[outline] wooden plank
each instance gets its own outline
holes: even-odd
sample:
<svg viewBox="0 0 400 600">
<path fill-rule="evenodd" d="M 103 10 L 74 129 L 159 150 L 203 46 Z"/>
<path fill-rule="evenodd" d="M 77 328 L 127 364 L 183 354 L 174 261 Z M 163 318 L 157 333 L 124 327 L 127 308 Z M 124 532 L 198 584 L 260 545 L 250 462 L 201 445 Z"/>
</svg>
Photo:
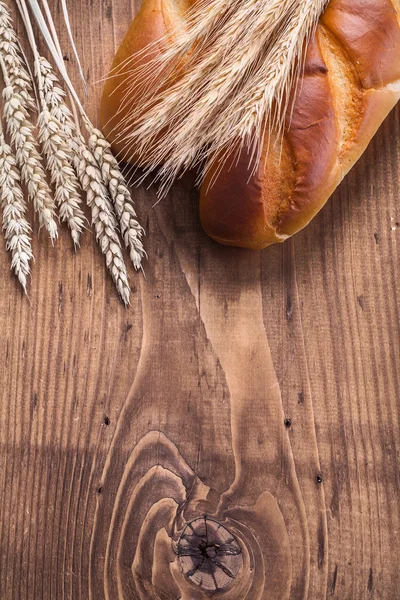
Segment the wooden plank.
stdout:
<svg viewBox="0 0 400 600">
<path fill-rule="evenodd" d="M 202 234 L 197 215 L 197 196 L 189 177 L 175 186 L 168 199 L 154 207 L 155 190 L 137 191 L 138 209 L 148 229 L 146 279 L 132 274 L 134 294 L 128 311 L 119 303 L 92 235 L 86 233 L 80 252 L 75 255 L 65 229 L 55 249 L 43 238 L 33 242 L 36 257 L 29 303 L 9 273 L 9 258 L 1 244 L 0 317 L 0 598 L 5 600 L 62 599 L 200 599 L 209 597 L 182 573 L 182 547 L 177 543 L 188 521 L 200 528 L 205 515 L 224 524 L 239 542 L 241 567 L 232 584 L 216 596 L 235 600 L 324 598 L 394 600 L 400 588 L 398 565 L 399 497 L 399 285 L 399 109 L 394 110 L 355 169 L 313 223 L 286 244 L 260 253 L 219 247 Z M 70 2 L 73 27 L 90 82 L 101 79 L 138 3 L 111 0 L 101 3 Z M 101 84 L 91 87 L 89 112 L 96 120 Z M 226 573 L 219 567 L 215 575 L 220 582 Z"/>
</svg>

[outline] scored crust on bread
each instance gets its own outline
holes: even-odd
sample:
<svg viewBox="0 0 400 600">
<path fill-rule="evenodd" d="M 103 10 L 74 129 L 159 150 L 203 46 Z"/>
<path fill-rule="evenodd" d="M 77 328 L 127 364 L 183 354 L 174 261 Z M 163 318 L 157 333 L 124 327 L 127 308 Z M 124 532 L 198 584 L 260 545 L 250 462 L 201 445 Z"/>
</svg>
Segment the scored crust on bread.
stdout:
<svg viewBox="0 0 400 600">
<path fill-rule="evenodd" d="M 307 50 L 303 80 L 299 86 L 282 140 L 266 139 L 259 166 L 252 175 L 249 169 L 249 157 L 245 148 L 238 157 L 228 158 L 221 167 L 221 157 L 214 157 L 200 191 L 200 216 L 205 231 L 218 242 L 230 245 L 261 249 L 275 242 L 281 242 L 304 227 L 322 207 L 346 174 L 362 154 L 378 128 L 400 97 L 400 51 L 399 0 L 331 0 L 319 23 L 316 33 Z M 149 43 L 178 28 L 190 1 L 144 0 L 141 9 L 132 24 L 113 63 L 113 68 Z M 101 119 L 104 130 L 113 144 L 114 150 L 122 155 L 125 149 L 115 139 L 122 118 L 129 107 L 119 108 L 127 78 L 121 75 L 107 81 L 103 95 Z M 129 161 L 135 161 L 134 148 L 124 156 Z M 136 99 L 132 90 L 132 103 Z M 155 51 L 163 51 L 160 45 Z"/>
</svg>

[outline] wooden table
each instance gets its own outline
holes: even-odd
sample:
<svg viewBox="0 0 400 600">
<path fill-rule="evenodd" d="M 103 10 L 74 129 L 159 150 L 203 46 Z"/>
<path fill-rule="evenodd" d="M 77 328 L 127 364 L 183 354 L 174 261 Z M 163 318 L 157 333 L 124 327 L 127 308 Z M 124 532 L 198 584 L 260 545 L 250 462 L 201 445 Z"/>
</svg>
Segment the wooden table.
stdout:
<svg viewBox="0 0 400 600">
<path fill-rule="evenodd" d="M 223 523 L 239 542 L 241 568 L 230 587 L 215 597 L 234 600 L 281 599 L 395 600 L 400 597 L 399 544 L 400 439 L 399 426 L 400 307 L 397 292 L 400 283 L 399 110 L 392 113 L 355 169 L 310 226 L 290 241 L 260 253 L 220 247 L 208 239 L 199 227 L 197 194 L 188 180 L 176 185 L 169 197 L 154 208 L 155 190 L 137 190 L 138 211 L 148 230 L 146 278 L 132 273 L 133 303 L 127 311 L 119 302 L 91 233 L 85 235 L 80 253 L 74 254 L 66 229 L 55 248 L 44 238 L 34 241 L 35 262 L 29 303 L 9 272 L 9 258 L 1 243 L 0 318 L 0 600 L 202 599 L 208 597 L 184 575 L 178 541 L 186 522 L 206 518 Z M 69 2 L 74 30 L 89 82 L 101 79 L 139 3 L 126 0 Z M 101 84 L 90 88 L 90 114 L 97 119 Z M 75 74 L 73 56 L 66 46 L 71 72 Z"/>
</svg>

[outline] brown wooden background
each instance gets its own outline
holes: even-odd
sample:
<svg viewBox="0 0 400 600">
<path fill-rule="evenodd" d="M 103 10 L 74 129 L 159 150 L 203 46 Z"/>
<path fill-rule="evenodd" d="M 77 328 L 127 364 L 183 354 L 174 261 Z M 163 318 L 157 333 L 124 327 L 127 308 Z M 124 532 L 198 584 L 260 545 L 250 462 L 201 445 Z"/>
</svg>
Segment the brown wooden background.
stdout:
<svg viewBox="0 0 400 600">
<path fill-rule="evenodd" d="M 188 477 L 201 498 L 209 487 L 207 510 L 212 513 L 222 496 L 234 510 L 247 514 L 247 525 L 263 556 L 263 573 L 257 590 L 245 597 L 276 599 L 394 600 L 400 598 L 399 541 L 400 444 L 399 421 L 400 395 L 400 306 L 399 109 L 391 114 L 359 163 L 312 225 L 288 242 L 260 253 L 219 247 L 203 235 L 198 222 L 197 195 L 188 181 L 175 186 L 169 198 L 154 209 L 155 191 L 137 191 L 138 210 L 148 229 L 146 279 L 132 273 L 134 291 L 131 308 L 125 310 L 117 298 L 91 234 L 85 234 L 82 250 L 75 256 L 66 230 L 55 248 L 43 237 L 33 243 L 36 257 L 29 303 L 9 272 L 9 257 L 0 245 L 0 600 L 155 598 L 177 600 L 182 594 L 165 566 L 174 560 L 167 533 L 175 505 L 193 502 L 181 482 Z M 72 0 L 68 3 L 88 81 L 96 81 L 104 74 L 139 2 Z M 97 119 L 101 85 L 91 87 L 89 113 Z M 181 596 L 189 600 L 205 597 L 192 587 Z M 246 595 L 234 592 L 222 597 L 242 600 Z M 66 46 L 73 74 L 74 63 Z"/>
</svg>

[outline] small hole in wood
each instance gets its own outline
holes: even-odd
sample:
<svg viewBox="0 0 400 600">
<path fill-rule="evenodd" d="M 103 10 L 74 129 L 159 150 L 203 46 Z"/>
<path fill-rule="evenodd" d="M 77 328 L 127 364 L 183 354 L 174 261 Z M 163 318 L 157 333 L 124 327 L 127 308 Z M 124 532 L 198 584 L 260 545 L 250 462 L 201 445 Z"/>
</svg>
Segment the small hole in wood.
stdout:
<svg viewBox="0 0 400 600">
<path fill-rule="evenodd" d="M 98 494 L 100 495 L 102 492 L 103 488 L 104 487 L 100 486 L 97 491 Z"/>
<path fill-rule="evenodd" d="M 105 416 L 103 422 L 103 423 L 105 426 L 109 426 L 110 424 L 110 418 L 107 416 Z"/>
<path fill-rule="evenodd" d="M 317 484 L 321 484 L 323 481 L 322 475 L 321 474 L 317 474 L 315 479 Z"/>
<path fill-rule="evenodd" d="M 284 423 L 285 427 L 289 429 L 291 427 L 292 423 L 291 419 L 287 418 L 285 418 Z"/>
</svg>

